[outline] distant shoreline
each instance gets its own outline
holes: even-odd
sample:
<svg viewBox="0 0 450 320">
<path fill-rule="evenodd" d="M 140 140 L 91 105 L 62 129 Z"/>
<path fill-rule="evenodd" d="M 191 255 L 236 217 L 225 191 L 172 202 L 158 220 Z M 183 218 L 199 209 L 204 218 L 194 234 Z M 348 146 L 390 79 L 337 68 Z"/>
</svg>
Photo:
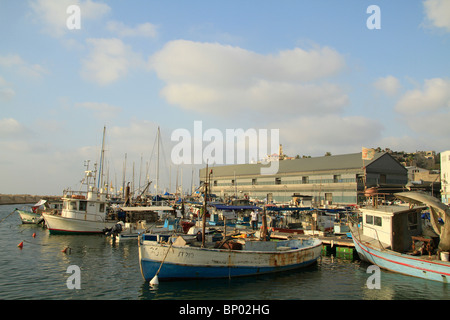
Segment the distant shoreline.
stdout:
<svg viewBox="0 0 450 320">
<path fill-rule="evenodd" d="M 61 198 L 61 196 L 47 196 L 39 195 L 17 194 L 0 194 L 0 205 L 22 204 L 33 204 L 38 202 L 39 200 L 44 199 L 53 200 L 57 200 Z"/>
</svg>

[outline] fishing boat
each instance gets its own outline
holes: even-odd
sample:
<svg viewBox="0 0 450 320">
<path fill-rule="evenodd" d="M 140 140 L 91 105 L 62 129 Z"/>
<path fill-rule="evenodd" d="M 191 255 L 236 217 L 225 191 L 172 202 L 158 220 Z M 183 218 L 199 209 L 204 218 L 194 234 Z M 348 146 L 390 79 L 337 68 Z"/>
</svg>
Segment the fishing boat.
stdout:
<svg viewBox="0 0 450 320">
<path fill-rule="evenodd" d="M 19 209 L 17 208 L 15 209 L 19 214 L 22 224 L 38 224 L 42 222 L 43 222 L 42 210 L 40 210 L 40 207 L 44 205 L 46 202 L 46 200 L 40 200 L 40 201 L 31 207 L 31 209 Z"/>
<path fill-rule="evenodd" d="M 94 187 L 87 195 L 76 193 L 78 194 L 67 193 L 62 197 L 63 207 L 60 215 L 44 212 L 43 215 L 46 225 L 49 230 L 50 234 L 99 234 L 103 233 L 105 229 L 113 227 L 118 221 L 109 217 L 107 208 L 107 204 L 104 193 L 97 192 Z"/>
<path fill-rule="evenodd" d="M 316 262 L 321 254 L 322 242 L 317 239 L 271 241 L 267 231 L 266 210 L 263 211 L 263 224 L 260 239 L 236 239 L 231 236 L 226 236 L 220 241 L 214 238 L 214 233 L 207 240 L 206 231 L 207 200 L 205 195 L 201 214 L 202 218 L 201 226 L 202 230 L 195 235 L 141 234 L 138 239 L 140 268 L 143 278 L 153 284 L 158 283 L 158 278 L 163 280 L 199 278 L 222 278 L 244 276 L 250 276 L 284 271 L 308 266 Z M 205 183 L 204 194 L 208 194 L 208 183 Z M 208 166 L 206 171 L 209 175 Z"/>
<path fill-rule="evenodd" d="M 139 234 L 147 232 L 157 232 L 155 233 L 167 232 L 173 230 L 182 229 L 178 224 L 180 220 L 167 217 L 169 212 L 173 212 L 173 207 L 167 206 L 150 206 L 128 207 L 123 206 L 118 208 L 119 212 L 124 213 L 124 223 L 122 222 L 121 226 L 117 228 L 113 227 L 108 230 L 104 230 L 106 235 L 111 236 L 112 240 L 117 241 L 132 240 L 136 241 Z"/>
<path fill-rule="evenodd" d="M 86 185 L 86 191 L 77 191 L 65 190 L 62 197 L 63 207 L 60 214 L 55 214 L 52 212 L 44 212 L 43 215 L 46 225 L 49 230 L 50 234 L 97 234 L 104 233 L 105 229 L 113 227 L 118 221 L 109 214 L 109 208 L 105 193 L 103 191 L 103 179 L 104 145 L 106 128 L 104 128 L 99 175 L 99 179 L 96 183 L 97 167 L 95 164 L 94 170 L 89 170 L 89 161 L 85 163 L 86 167 L 85 174 L 82 184 Z"/>
<path fill-rule="evenodd" d="M 186 279 L 195 278 L 224 278 L 242 276 L 249 276 L 284 271 L 308 266 L 316 262 L 321 253 L 322 244 L 320 240 L 316 239 L 300 240 L 270 241 L 240 239 L 229 242 L 211 242 L 204 246 L 192 236 L 185 235 L 175 236 L 168 234 L 144 234 L 139 236 L 139 257 L 141 274 L 146 281 L 150 281 L 157 275 L 162 280 Z"/>
<path fill-rule="evenodd" d="M 61 209 L 61 204 L 63 203 L 53 202 L 51 203 L 44 199 L 42 199 L 31 207 L 31 209 L 23 209 L 25 208 L 20 209 L 16 208 L 15 211 L 19 213 L 22 224 L 39 224 L 45 221 L 42 215 L 43 211 L 54 210 L 56 211 Z"/>
<path fill-rule="evenodd" d="M 373 208 L 361 208 L 362 220 L 359 225 L 352 225 L 351 231 L 354 244 L 360 258 L 383 269 L 407 275 L 446 283 L 450 282 L 450 264 L 448 257 L 448 253 L 450 249 L 450 231 L 449 208 L 435 198 L 420 192 L 403 192 L 395 194 L 398 199 L 408 202 L 410 206 L 380 206 Z M 424 212 L 429 210 L 429 229 L 421 220 Z"/>
</svg>

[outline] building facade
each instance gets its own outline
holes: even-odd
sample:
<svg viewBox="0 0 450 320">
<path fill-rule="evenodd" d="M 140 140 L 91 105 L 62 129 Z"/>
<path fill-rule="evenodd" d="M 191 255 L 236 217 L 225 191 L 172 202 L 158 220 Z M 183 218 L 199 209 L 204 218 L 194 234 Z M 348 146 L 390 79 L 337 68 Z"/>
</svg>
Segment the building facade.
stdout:
<svg viewBox="0 0 450 320">
<path fill-rule="evenodd" d="M 245 196 L 251 199 L 266 200 L 280 203 L 292 201 L 293 196 L 309 196 L 315 204 L 358 204 L 364 197 L 363 192 L 365 188 L 376 187 L 401 190 L 407 182 L 407 169 L 387 153 L 376 153 L 372 160 L 362 160 L 362 153 L 350 154 L 278 161 L 279 167 L 277 174 L 267 175 L 261 175 L 261 168 L 266 166 L 260 163 L 209 167 L 212 172 L 209 178 L 211 192 L 224 199 L 231 197 L 241 198 Z M 204 184 L 206 177 L 206 168 L 200 170 L 200 182 Z"/>
</svg>

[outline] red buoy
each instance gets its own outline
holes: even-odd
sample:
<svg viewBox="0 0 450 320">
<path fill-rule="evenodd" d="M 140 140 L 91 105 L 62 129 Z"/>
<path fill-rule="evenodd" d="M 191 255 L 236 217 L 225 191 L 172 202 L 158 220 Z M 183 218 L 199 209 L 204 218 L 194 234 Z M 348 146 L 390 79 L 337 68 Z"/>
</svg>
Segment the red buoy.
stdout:
<svg viewBox="0 0 450 320">
<path fill-rule="evenodd" d="M 35 238 L 36 237 L 36 233 L 33 233 L 32 237 Z"/>
<path fill-rule="evenodd" d="M 18 244 L 18 246 L 21 250 L 23 247 L 23 240 L 22 242 Z"/>
</svg>

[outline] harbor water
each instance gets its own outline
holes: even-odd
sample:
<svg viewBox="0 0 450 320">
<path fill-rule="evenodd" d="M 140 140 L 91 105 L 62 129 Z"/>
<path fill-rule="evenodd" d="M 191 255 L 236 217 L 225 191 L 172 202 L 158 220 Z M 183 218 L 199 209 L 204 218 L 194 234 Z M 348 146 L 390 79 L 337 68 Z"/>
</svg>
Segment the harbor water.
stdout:
<svg viewBox="0 0 450 320">
<path fill-rule="evenodd" d="M 49 235 L 48 230 L 40 226 L 30 225 L 22 225 L 17 213 L 9 214 L 23 205 L 2 205 L 0 211 L 0 239 L 0 300 L 7 300 L 412 300 L 450 300 L 450 285 L 401 275 L 381 270 L 379 274 L 379 288 L 372 288 L 370 277 L 375 274 L 368 270 L 369 265 L 356 259 L 341 258 L 334 255 L 323 255 L 316 264 L 305 269 L 270 275 L 243 278 L 162 282 L 154 289 L 141 277 L 139 266 L 137 241 L 126 241 L 113 244 L 105 236 Z M 72 286 L 70 280 L 74 272 L 72 267 L 79 268 L 79 289 Z M 17 247 L 23 241 L 23 248 Z"/>
</svg>

